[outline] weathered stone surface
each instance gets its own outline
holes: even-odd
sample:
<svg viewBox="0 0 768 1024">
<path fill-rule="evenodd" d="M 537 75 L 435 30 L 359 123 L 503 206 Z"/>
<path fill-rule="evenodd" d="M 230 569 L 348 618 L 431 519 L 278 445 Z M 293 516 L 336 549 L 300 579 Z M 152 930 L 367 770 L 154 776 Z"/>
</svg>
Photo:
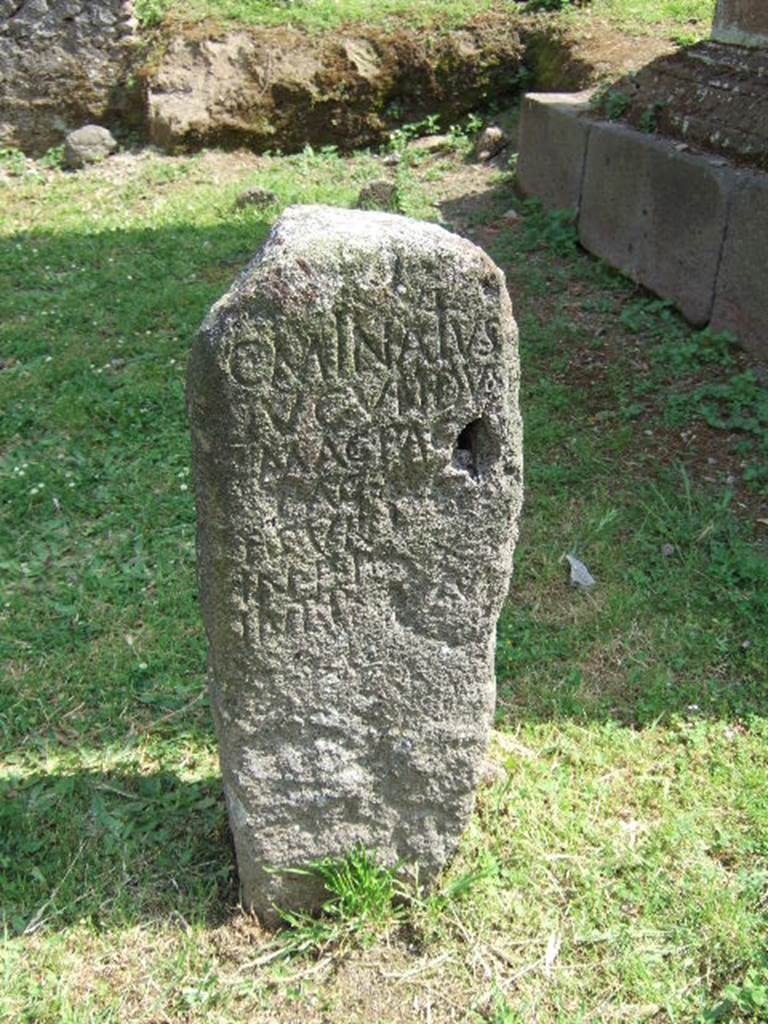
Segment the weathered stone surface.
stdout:
<svg viewBox="0 0 768 1024">
<path fill-rule="evenodd" d="M 497 125 L 487 125 L 480 133 L 476 141 L 475 150 L 478 160 L 484 162 L 491 159 L 507 146 L 509 140 L 501 127 Z"/>
<path fill-rule="evenodd" d="M 117 147 L 117 142 L 108 130 L 98 125 L 87 125 L 70 133 L 66 137 L 64 147 L 64 164 L 71 169 L 81 168 L 87 164 L 99 162 L 109 156 Z"/>
<path fill-rule="evenodd" d="M 527 94 L 524 99 L 521 113 L 516 180 L 518 188 L 524 195 L 537 198 L 549 209 L 577 210 L 579 206 L 590 121 L 580 115 L 589 111 L 589 98 L 591 93 L 573 94 Z"/>
<path fill-rule="evenodd" d="M 768 361 L 768 289 L 766 285 L 766 265 L 768 261 L 768 176 L 743 174 L 740 179 L 732 199 L 727 233 L 721 261 L 711 325 L 715 331 L 733 333 L 745 347 L 761 360 Z"/>
<path fill-rule="evenodd" d="M 621 118 L 640 130 L 678 139 L 691 146 L 760 168 L 768 169 L 768 51 L 706 41 L 653 61 L 635 73 L 615 83 L 608 95 L 620 94 L 627 105 Z"/>
<path fill-rule="evenodd" d="M 138 90 L 129 83 L 136 45 L 132 0 L 100 0 L 99 4 L 80 0 L 5 0 L 0 6 L 0 145 L 18 147 L 29 153 L 36 154 L 62 142 L 67 132 L 89 121 L 130 124 L 141 117 L 141 100 Z"/>
<path fill-rule="evenodd" d="M 734 181 L 734 172 L 721 161 L 703 159 L 677 150 L 674 144 L 616 125 L 597 123 L 590 130 L 579 221 L 579 237 L 584 246 L 656 293 L 675 303 L 692 323 L 702 326 L 708 322 L 713 304 L 715 281 L 727 216 L 727 200 Z"/>
<path fill-rule="evenodd" d="M 425 882 L 446 862 L 468 820 L 482 769 L 494 704 L 494 628 L 508 582 L 521 497 L 521 432 L 517 402 L 516 330 L 502 274 L 480 249 L 440 228 L 387 214 L 308 207 L 287 210 L 252 263 L 208 315 L 190 353 L 188 388 L 198 520 L 199 578 L 203 615 L 209 640 L 210 688 L 221 753 L 222 771 L 245 901 L 270 923 L 276 908 L 318 906 L 318 884 L 278 870 L 344 854 L 360 843 L 385 863 L 418 862 Z"/>
<path fill-rule="evenodd" d="M 712 34 L 712 38 L 723 43 L 757 47 L 768 47 L 768 4 L 763 0 L 718 0 Z"/>
</svg>

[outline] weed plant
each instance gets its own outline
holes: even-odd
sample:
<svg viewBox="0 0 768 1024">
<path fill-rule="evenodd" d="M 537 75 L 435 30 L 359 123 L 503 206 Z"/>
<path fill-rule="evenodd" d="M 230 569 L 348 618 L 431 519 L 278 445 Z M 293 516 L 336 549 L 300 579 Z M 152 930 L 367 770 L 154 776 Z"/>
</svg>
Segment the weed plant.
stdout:
<svg viewBox="0 0 768 1024">
<path fill-rule="evenodd" d="M 397 871 L 385 869 L 376 863 L 375 857 L 362 848 L 357 848 L 341 861 L 325 860 L 310 864 L 306 869 L 294 869 L 288 873 L 299 876 L 315 878 L 322 886 L 326 895 L 319 914 L 314 916 L 301 912 L 281 911 L 281 918 L 289 926 L 282 943 L 287 954 L 306 953 L 320 955 L 332 948 L 334 953 L 343 952 L 350 943 L 368 946 L 382 935 L 384 930 L 403 918 L 403 900 L 408 893 L 397 878 Z"/>
</svg>

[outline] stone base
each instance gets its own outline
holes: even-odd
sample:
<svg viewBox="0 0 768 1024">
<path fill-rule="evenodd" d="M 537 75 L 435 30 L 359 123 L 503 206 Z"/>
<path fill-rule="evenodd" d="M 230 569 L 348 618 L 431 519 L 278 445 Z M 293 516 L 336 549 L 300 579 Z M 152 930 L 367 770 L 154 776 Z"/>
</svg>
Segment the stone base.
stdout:
<svg viewBox="0 0 768 1024">
<path fill-rule="evenodd" d="M 523 107 L 520 130 L 518 186 L 524 195 L 540 199 L 547 209 L 567 208 L 576 212 L 580 242 L 589 250 L 675 305 L 696 327 L 711 324 L 715 330 L 732 332 L 744 347 L 761 360 L 768 360 L 768 312 L 763 271 L 768 257 L 768 175 L 740 170 L 722 158 L 682 150 L 680 144 L 585 115 L 582 95 L 566 102 L 562 96 L 529 95 Z M 583 153 L 569 144 L 559 145 L 559 138 L 584 138 Z M 580 182 L 579 190 L 553 188 L 552 182 Z M 560 127 L 555 133 L 551 129 L 554 120 Z"/>
<path fill-rule="evenodd" d="M 768 170 L 768 51 L 708 42 L 704 42 L 652 61 L 635 74 L 619 81 L 609 90 L 608 97 L 621 96 L 626 106 L 622 113 L 622 120 L 639 129 L 679 140 L 691 146 L 761 170 Z"/>
</svg>

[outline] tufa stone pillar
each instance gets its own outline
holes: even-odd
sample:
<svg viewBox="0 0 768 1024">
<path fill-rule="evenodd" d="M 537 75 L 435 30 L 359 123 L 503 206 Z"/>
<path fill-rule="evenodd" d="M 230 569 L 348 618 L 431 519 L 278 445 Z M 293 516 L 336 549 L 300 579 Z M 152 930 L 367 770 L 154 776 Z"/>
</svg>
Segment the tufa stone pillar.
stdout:
<svg viewBox="0 0 768 1024">
<path fill-rule="evenodd" d="M 508 587 L 522 493 L 516 326 L 502 273 L 480 249 L 436 226 L 381 213 L 310 207 L 288 209 L 250 265 L 208 315 L 192 348 L 187 382 L 197 508 L 200 598 L 209 643 L 210 691 L 244 901 L 271 925 L 280 909 L 317 909 L 323 894 L 314 880 L 282 872 L 318 859 L 342 857 L 359 844 L 385 864 L 417 863 L 422 881 L 430 880 L 451 856 L 471 813 L 494 710 L 494 645 L 496 621 Z"/>
</svg>

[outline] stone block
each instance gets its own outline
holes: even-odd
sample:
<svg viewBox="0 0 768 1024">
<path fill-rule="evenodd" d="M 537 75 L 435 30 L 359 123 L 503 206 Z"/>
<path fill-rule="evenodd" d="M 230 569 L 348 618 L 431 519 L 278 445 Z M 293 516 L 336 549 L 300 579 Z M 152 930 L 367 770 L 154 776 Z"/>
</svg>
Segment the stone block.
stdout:
<svg viewBox="0 0 768 1024">
<path fill-rule="evenodd" d="M 768 260 L 768 175 L 740 175 L 732 200 L 728 225 L 718 278 L 711 327 L 718 332 L 729 332 L 736 336 L 741 344 L 761 360 L 768 361 L 768 275 L 766 271 Z"/>
<path fill-rule="evenodd" d="M 520 192 L 527 197 L 539 199 L 547 209 L 578 210 L 581 187 L 590 121 L 580 115 L 588 112 L 590 93 L 562 94 L 529 93 L 524 97 L 521 113 L 516 180 Z"/>
<path fill-rule="evenodd" d="M 594 124 L 590 132 L 579 222 L 580 241 L 588 249 L 662 297 L 673 302 L 694 325 L 706 325 L 711 314 L 718 263 L 725 229 L 728 197 L 734 182 L 734 172 L 721 160 L 698 157 L 677 150 L 674 144 L 616 125 L 600 122 Z"/>
<path fill-rule="evenodd" d="M 768 3 L 764 0 L 718 0 L 713 25 L 712 38 L 723 43 L 762 48 L 768 48 Z"/>
<path fill-rule="evenodd" d="M 324 897 L 319 882 L 288 870 L 364 847 L 382 864 L 415 863 L 425 884 L 446 863 L 469 819 L 483 764 L 495 702 L 493 659 L 495 625 L 508 585 L 522 487 L 516 327 L 502 273 L 479 248 L 435 226 L 384 213 L 310 207 L 287 210 L 252 263 L 208 315 L 191 351 L 187 384 L 198 517 L 198 569 L 203 616 L 209 641 L 209 687 L 244 900 L 269 925 L 281 910 L 316 910 Z"/>
</svg>

